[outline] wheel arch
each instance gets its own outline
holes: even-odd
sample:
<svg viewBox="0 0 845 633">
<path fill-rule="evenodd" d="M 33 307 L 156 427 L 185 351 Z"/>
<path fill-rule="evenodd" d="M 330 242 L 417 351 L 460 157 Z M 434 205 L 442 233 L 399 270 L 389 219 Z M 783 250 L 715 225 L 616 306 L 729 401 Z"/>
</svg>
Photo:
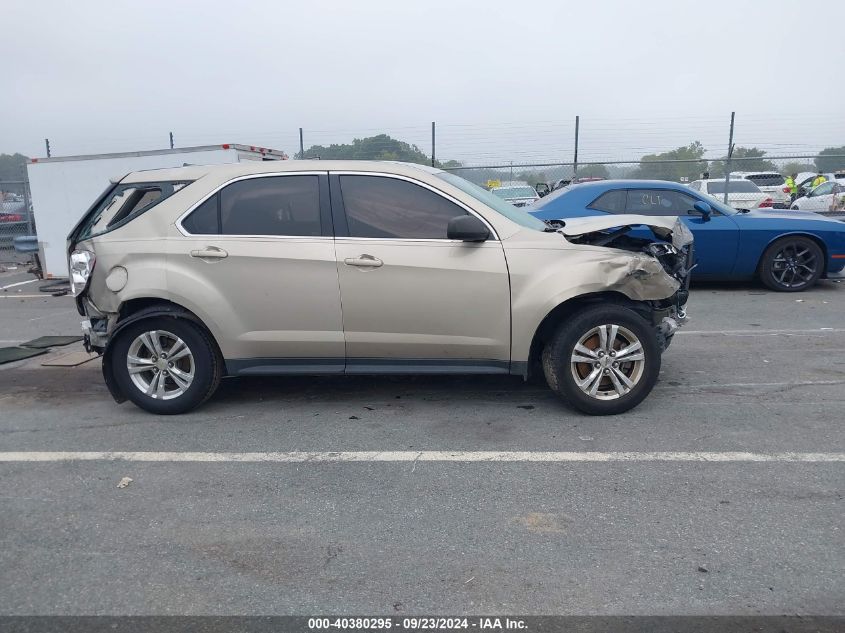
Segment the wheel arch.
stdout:
<svg viewBox="0 0 845 633">
<path fill-rule="evenodd" d="M 105 382 L 110 393 L 117 403 L 125 402 L 126 397 L 113 377 L 113 343 L 120 331 L 129 325 L 148 318 L 163 317 L 188 320 L 202 329 L 212 343 L 218 356 L 222 361 L 222 355 L 219 344 L 209 327 L 194 313 L 188 309 L 174 302 L 156 297 L 139 297 L 125 301 L 120 307 L 117 321 L 109 336 L 108 341 L 102 355 L 102 370 Z"/>
<path fill-rule="evenodd" d="M 792 232 L 779 234 L 771 239 L 763 248 L 759 256 L 755 270 L 756 274 L 759 278 L 764 258 L 768 250 L 777 242 L 785 238 L 797 237 L 801 237 L 809 239 L 818 245 L 821 250 L 823 258 L 823 265 L 822 276 L 827 275 L 829 253 L 826 242 L 822 238 L 815 234 L 802 231 L 794 231 Z"/>
<path fill-rule="evenodd" d="M 529 350 L 529 356 L 523 374 L 527 378 L 535 374 L 540 367 L 540 360 L 543 349 L 559 327 L 566 319 L 580 310 L 602 303 L 608 303 L 629 308 L 647 320 L 651 313 L 651 308 L 647 303 L 633 300 L 620 292 L 612 291 L 602 291 L 573 297 L 557 305 L 542 319 L 533 336 Z"/>
</svg>

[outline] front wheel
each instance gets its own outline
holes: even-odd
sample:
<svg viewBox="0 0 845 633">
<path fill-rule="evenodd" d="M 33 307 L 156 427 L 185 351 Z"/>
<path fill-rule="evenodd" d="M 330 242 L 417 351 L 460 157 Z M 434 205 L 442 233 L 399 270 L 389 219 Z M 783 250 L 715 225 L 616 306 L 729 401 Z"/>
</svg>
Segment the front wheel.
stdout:
<svg viewBox="0 0 845 633">
<path fill-rule="evenodd" d="M 153 317 L 130 324 L 118 333 L 111 353 L 113 377 L 126 397 L 142 409 L 157 414 L 177 414 L 186 412 L 200 405 L 214 393 L 221 379 L 222 365 L 215 346 L 208 336 L 199 326 L 185 319 L 165 317 Z"/>
<path fill-rule="evenodd" d="M 809 238 L 800 236 L 789 236 L 776 241 L 765 251 L 761 259 L 759 269 L 759 275 L 763 284 L 772 290 L 784 292 L 796 292 L 805 290 L 813 286 L 821 276 L 824 266 L 823 252 L 816 242 Z"/>
<path fill-rule="evenodd" d="M 543 369 L 550 388 L 580 411 L 593 415 L 608 415 L 622 413 L 635 407 L 650 393 L 657 381 L 661 362 L 661 355 L 656 333 L 653 327 L 631 309 L 611 304 L 586 309 L 568 318 L 544 349 L 542 356 Z"/>
</svg>

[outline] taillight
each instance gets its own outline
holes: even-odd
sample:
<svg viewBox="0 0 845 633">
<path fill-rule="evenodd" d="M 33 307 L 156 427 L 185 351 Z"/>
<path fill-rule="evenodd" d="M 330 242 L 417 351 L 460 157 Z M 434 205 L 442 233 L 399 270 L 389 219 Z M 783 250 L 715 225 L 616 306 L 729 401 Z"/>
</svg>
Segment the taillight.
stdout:
<svg viewBox="0 0 845 633">
<path fill-rule="evenodd" d="M 790 193 L 790 191 L 791 191 L 789 187 L 785 187 L 781 190 L 785 193 Z"/>
<path fill-rule="evenodd" d="M 73 296 L 77 296 L 83 292 L 89 283 L 90 277 L 95 265 L 96 258 L 93 252 L 82 250 L 74 250 L 70 256 L 69 267 L 71 291 Z"/>
<path fill-rule="evenodd" d="M 759 206 L 761 208 L 769 208 L 773 207 L 774 202 L 772 198 L 768 198 L 761 202 Z"/>
</svg>

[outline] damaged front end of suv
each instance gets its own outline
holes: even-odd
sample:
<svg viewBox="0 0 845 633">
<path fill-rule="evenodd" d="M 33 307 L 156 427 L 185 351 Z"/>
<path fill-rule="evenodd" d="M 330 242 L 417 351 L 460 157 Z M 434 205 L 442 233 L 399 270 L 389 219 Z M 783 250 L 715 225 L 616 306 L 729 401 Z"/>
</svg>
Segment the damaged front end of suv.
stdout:
<svg viewBox="0 0 845 633">
<path fill-rule="evenodd" d="M 607 256 L 598 263 L 608 290 L 619 291 L 633 300 L 643 302 L 650 306 L 661 349 L 668 347 L 676 330 L 687 321 L 686 306 L 689 295 L 690 272 L 695 267 L 693 234 L 679 218 L 671 216 L 613 215 L 615 216 L 578 218 L 548 222 L 551 226 L 573 243 L 621 250 L 618 256 Z M 646 225 L 653 233 L 653 238 L 643 237 L 643 231 L 635 230 Z"/>
</svg>

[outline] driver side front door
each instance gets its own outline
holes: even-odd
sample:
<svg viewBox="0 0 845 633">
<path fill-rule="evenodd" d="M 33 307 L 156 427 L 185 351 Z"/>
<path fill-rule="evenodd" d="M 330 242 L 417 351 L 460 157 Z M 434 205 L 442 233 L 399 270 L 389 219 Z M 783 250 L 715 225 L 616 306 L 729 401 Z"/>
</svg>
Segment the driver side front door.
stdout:
<svg viewBox="0 0 845 633">
<path fill-rule="evenodd" d="M 347 373 L 440 372 L 452 370 L 473 373 L 508 373 L 510 357 L 510 294 L 508 272 L 502 245 L 493 232 L 487 241 L 469 243 L 446 238 L 448 220 L 471 212 L 427 184 L 396 175 L 340 172 L 331 175 L 332 207 L 336 236 L 335 245 L 341 297 Z"/>
</svg>

